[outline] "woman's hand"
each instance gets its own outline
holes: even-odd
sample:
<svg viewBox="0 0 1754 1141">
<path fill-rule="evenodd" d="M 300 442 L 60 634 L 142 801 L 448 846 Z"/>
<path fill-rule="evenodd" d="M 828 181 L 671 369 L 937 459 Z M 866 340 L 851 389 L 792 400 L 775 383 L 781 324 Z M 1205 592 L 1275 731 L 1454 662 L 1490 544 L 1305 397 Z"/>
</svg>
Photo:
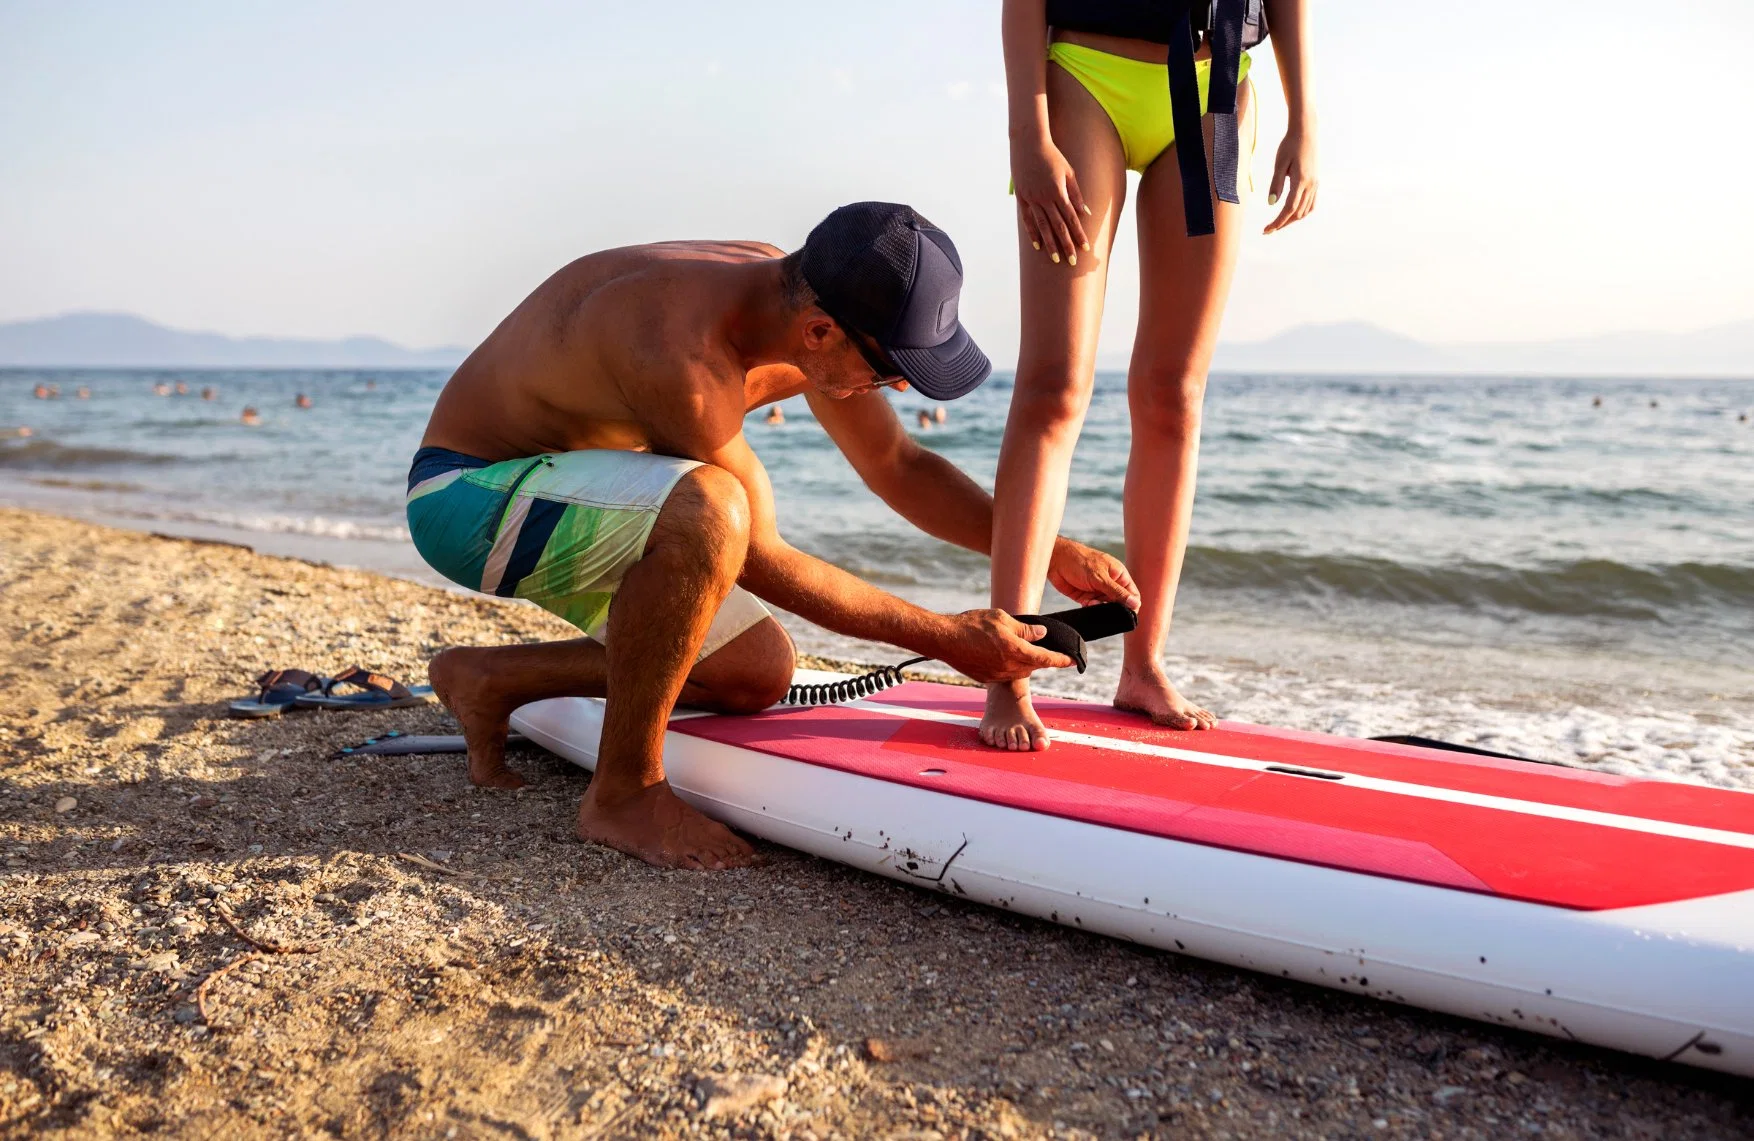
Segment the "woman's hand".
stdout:
<svg viewBox="0 0 1754 1141">
<path fill-rule="evenodd" d="M 1263 234 L 1270 234 L 1306 217 L 1315 207 L 1318 182 L 1316 171 L 1317 164 L 1314 131 L 1293 127 L 1282 140 L 1275 157 L 1273 173 L 1269 188 L 1268 206 L 1276 204 L 1284 190 L 1286 202 L 1275 219 L 1263 229 Z"/>
<path fill-rule="evenodd" d="M 1025 229 L 1037 250 L 1045 250 L 1057 264 L 1063 256 L 1069 264 L 1076 265 L 1079 250 L 1091 249 L 1080 218 L 1092 215 L 1080 192 L 1072 166 L 1050 140 L 1037 144 L 1012 146 L 1012 166 L 1015 194 Z"/>
</svg>

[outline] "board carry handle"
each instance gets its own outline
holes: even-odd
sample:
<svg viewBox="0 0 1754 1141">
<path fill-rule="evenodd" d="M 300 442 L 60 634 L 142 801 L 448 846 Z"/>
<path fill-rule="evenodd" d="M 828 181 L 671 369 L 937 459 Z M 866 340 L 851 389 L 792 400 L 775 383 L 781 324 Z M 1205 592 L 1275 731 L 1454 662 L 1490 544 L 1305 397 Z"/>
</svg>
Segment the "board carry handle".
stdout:
<svg viewBox="0 0 1754 1141">
<path fill-rule="evenodd" d="M 1047 634 L 1031 643 L 1072 658 L 1080 674 L 1087 668 L 1085 642 L 1128 632 L 1137 627 L 1137 617 L 1134 611 L 1120 602 L 1106 602 L 1044 615 L 1016 615 L 1020 622 L 1044 626 Z M 904 680 L 902 671 L 909 667 L 933 659 L 916 656 L 893 667 L 885 667 L 836 682 L 790 686 L 781 705 L 812 706 L 842 703 L 868 697 L 899 684 Z"/>
</svg>

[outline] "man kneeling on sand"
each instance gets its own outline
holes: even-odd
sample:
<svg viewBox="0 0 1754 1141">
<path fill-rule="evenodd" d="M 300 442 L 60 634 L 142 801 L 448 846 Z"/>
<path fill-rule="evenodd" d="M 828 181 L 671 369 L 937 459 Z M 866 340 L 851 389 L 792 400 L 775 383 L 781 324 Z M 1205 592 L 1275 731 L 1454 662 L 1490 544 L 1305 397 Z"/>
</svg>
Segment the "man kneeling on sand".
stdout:
<svg viewBox="0 0 1754 1141">
<path fill-rule="evenodd" d="M 903 517 L 935 537 L 987 553 L 992 501 L 967 475 L 910 439 L 880 389 L 912 385 L 934 400 L 959 397 L 983 382 L 992 367 L 956 318 L 962 267 L 949 237 L 906 206 L 862 202 L 835 210 L 791 256 L 763 242 L 684 241 L 601 251 L 568 264 L 523 301 L 466 360 L 441 392 L 409 477 L 407 513 L 416 548 L 435 569 L 472 590 L 530 600 L 577 626 L 587 637 L 559 643 L 445 650 L 429 667 L 436 692 L 462 724 L 475 784 L 516 788 L 524 782 L 503 763 L 509 715 L 523 704 L 560 695 L 607 696 L 597 770 L 579 809 L 577 834 L 662 866 L 724 868 L 753 862 L 749 844 L 678 799 L 664 780 L 661 747 L 674 704 L 738 713 L 760 711 L 783 697 L 795 669 L 792 643 L 759 599 L 844 635 L 897 645 L 944 662 L 979 682 L 1011 680 L 1070 660 L 1030 644 L 1044 632 L 995 609 L 943 615 L 925 611 L 787 545 L 777 531 L 772 485 L 742 433 L 749 410 L 799 394 L 866 484 Z M 1134 600 L 1137 593 L 1123 566 L 1097 550 L 1060 539 L 1050 572 L 1055 585 L 1078 601 Z"/>
</svg>

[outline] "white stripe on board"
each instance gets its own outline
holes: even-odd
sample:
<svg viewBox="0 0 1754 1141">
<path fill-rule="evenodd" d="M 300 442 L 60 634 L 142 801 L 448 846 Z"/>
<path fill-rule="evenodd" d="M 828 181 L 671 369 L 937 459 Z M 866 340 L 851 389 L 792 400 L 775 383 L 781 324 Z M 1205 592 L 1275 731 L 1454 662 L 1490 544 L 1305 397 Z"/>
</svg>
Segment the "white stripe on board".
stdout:
<svg viewBox="0 0 1754 1141">
<path fill-rule="evenodd" d="M 508 511 L 486 561 L 479 590 L 483 593 L 494 594 L 501 583 L 516 544 L 519 533 L 529 512 L 532 499 L 526 496 L 514 496 L 514 500 Z"/>
<path fill-rule="evenodd" d="M 1329 764 L 1300 765 L 1278 761 L 1264 761 L 1189 750 L 1051 728 L 1054 740 L 1098 748 L 1233 769 L 1264 772 L 1273 767 L 1305 767 L 1315 771 L 1343 773 L 1345 780 L 1328 782 L 1338 787 L 1364 789 L 1436 801 L 1454 803 L 1754 850 L 1754 832 L 1745 833 L 1659 820 L 1359 775 Z M 961 724 L 979 720 L 971 715 L 898 706 L 875 701 L 864 700 L 847 703 L 847 707 L 909 719 Z M 1750 824 L 1754 827 L 1754 798 L 1750 798 Z"/>
</svg>

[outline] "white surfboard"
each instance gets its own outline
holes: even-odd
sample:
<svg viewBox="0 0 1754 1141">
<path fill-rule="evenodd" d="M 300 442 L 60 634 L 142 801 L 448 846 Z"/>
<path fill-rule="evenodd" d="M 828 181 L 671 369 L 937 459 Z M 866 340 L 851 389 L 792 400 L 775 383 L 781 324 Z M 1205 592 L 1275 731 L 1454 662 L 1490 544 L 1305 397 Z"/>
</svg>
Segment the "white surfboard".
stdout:
<svg viewBox="0 0 1754 1141">
<path fill-rule="evenodd" d="M 911 682 L 860 702 L 734 717 L 678 712 L 665 739 L 670 783 L 687 802 L 747 833 L 880 875 L 1086 930 L 1318 985 L 1665 1059 L 1754 1077 L 1754 794 L 1232 723 L 1201 733 L 1165 730 L 1091 702 L 1036 700 L 1057 741 L 1046 753 L 998 753 L 977 743 L 981 690 Z M 603 703 L 570 697 L 529 704 L 512 716 L 513 727 L 571 761 L 594 768 Z M 834 681 L 840 676 L 800 670 L 800 682 Z"/>
</svg>

